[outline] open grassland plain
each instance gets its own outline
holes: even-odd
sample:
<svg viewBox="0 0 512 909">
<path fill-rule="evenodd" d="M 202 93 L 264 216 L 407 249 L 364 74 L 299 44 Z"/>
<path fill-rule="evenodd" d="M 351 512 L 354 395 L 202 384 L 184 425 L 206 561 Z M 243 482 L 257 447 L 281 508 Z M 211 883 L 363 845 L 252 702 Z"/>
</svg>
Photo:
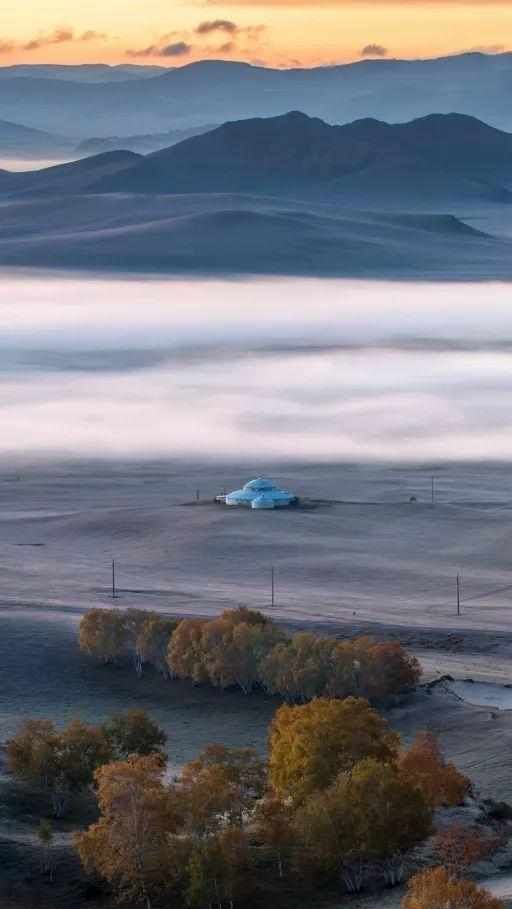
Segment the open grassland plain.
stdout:
<svg viewBox="0 0 512 909">
<path fill-rule="evenodd" d="M 283 621 L 370 627 L 377 625 L 408 629 L 409 635 L 421 633 L 423 646 L 436 652 L 435 632 L 458 633 L 445 647 L 453 657 L 472 648 L 460 642 L 465 634 L 483 631 L 478 650 L 492 635 L 507 653 L 511 616 L 512 469 L 506 464 L 451 464 L 439 467 L 328 465 L 292 466 L 264 464 L 222 465 L 175 462 L 84 462 L 44 468 L 3 463 L 0 472 L 0 599 L 3 608 L 56 609 L 71 616 L 94 606 L 111 605 L 111 561 L 115 558 L 118 605 L 186 615 L 209 615 L 240 604 L 270 610 L 270 576 L 274 565 L 276 586 L 273 616 Z M 235 488 L 263 471 L 302 498 L 301 508 L 257 513 L 243 509 L 227 509 L 213 502 L 215 495 Z M 462 615 L 456 616 L 456 573 L 462 575 Z"/>
<path fill-rule="evenodd" d="M 131 669 L 100 666 L 80 653 L 77 640 L 80 617 L 91 607 L 145 608 L 170 615 L 205 616 L 242 604 L 257 608 L 291 629 L 306 627 L 342 638 L 363 633 L 399 640 L 422 662 L 425 683 L 400 706 L 387 711 L 387 718 L 407 743 L 423 728 L 438 735 L 446 756 L 473 780 L 479 797 L 512 801 L 512 787 L 508 762 L 512 741 L 512 712 L 492 694 L 481 705 L 482 687 L 476 685 L 473 704 L 448 682 L 428 685 L 449 672 L 459 683 L 469 677 L 505 692 L 512 681 L 510 628 L 512 472 L 506 464 L 453 464 L 445 466 L 313 465 L 196 464 L 171 461 L 136 463 L 76 462 L 51 466 L 3 463 L 0 480 L 0 723 L 4 742 L 26 717 L 57 719 L 60 726 L 74 717 L 97 723 L 130 706 L 146 709 L 167 732 L 170 771 L 176 770 L 211 741 L 266 750 L 268 725 L 279 703 L 275 698 L 166 681 L 149 671 L 139 680 Z M 12 781 L 4 775 L 0 779 L 1 824 L 0 849 L 14 893 L 20 894 L 20 867 L 26 867 L 35 845 L 41 806 L 21 802 L 12 795 Z M 299 508 L 269 513 L 225 508 L 212 502 L 215 496 L 263 472 L 302 497 Z M 71 905 L 75 883 L 68 850 L 73 818 L 58 829 L 56 848 L 62 850 L 62 879 L 54 896 L 42 894 L 39 905 Z M 356 909 L 399 909 L 400 890 L 319 905 L 317 909 L 337 909 L 342 904 Z M 507 899 L 512 891 L 507 876 L 492 880 L 492 889 Z M 456 572 L 463 577 L 461 615 L 456 616 Z M 111 561 L 116 559 L 116 600 L 112 602 Z M 275 606 L 271 608 L 271 567 L 275 572 Z M 82 883 L 74 903 L 85 897 Z"/>
</svg>

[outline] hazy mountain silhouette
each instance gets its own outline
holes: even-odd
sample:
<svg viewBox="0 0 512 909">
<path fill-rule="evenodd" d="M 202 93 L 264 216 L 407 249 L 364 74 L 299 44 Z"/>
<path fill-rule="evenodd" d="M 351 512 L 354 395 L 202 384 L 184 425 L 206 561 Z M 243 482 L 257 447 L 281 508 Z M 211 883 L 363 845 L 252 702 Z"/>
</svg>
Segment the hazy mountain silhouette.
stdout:
<svg viewBox="0 0 512 909">
<path fill-rule="evenodd" d="M 0 264 L 179 272 L 199 272 L 482 278 L 512 278 L 512 242 L 479 231 L 446 212 L 464 210 L 483 220 L 488 209 L 506 211 L 511 194 L 512 136 L 461 114 L 433 115 L 406 124 L 392 125 L 368 119 L 337 127 L 294 111 L 281 117 L 233 122 L 145 157 L 128 151 L 111 152 L 30 173 L 0 173 L 5 228 L 0 224 Z"/>
<path fill-rule="evenodd" d="M 431 116 L 405 124 L 391 125 L 376 120 L 362 120 L 343 126 L 333 126 L 293 111 L 281 117 L 234 122 L 137 160 L 118 174 L 114 171 L 100 180 L 93 190 L 104 192 L 193 193 L 242 192 L 297 196 L 301 198 L 338 197 L 357 206 L 391 206 L 471 200 L 512 201 L 512 135 L 494 129 L 473 118 L 456 114 Z"/>
<path fill-rule="evenodd" d="M 6 121 L 0 121 L 0 156 L 16 158 L 44 158 L 64 156 L 72 152 L 73 145 L 70 141 L 60 136 L 53 135 L 44 131 L 28 128 L 22 125 Z"/>
<path fill-rule="evenodd" d="M 129 151 L 114 151 L 63 164 L 57 165 L 40 170 L 18 173 L 12 173 L 8 171 L 0 171 L 0 193 L 29 195 L 41 193 L 55 195 L 63 194 L 70 195 L 86 193 L 102 179 L 114 174 L 121 174 L 124 169 L 132 166 L 141 156 Z"/>
<path fill-rule="evenodd" d="M 74 150 L 81 156 L 88 156 L 114 150 L 130 150 L 142 154 L 149 154 L 157 150 L 169 147 L 190 137 L 210 131 L 215 128 L 216 123 L 203 126 L 191 127 L 187 129 L 170 130 L 164 133 L 155 133 L 123 137 L 111 136 L 100 138 L 93 137 L 82 141 Z"/>
<path fill-rule="evenodd" d="M 90 83 L 111 82 L 121 82 L 154 77 L 167 71 L 166 67 L 154 65 L 121 64 L 117 65 L 97 64 L 17 64 L 0 67 L 0 80 L 15 78 L 56 80 L 60 81 Z"/>
<path fill-rule="evenodd" d="M 489 55 L 470 53 L 440 59 L 419 61 L 371 60 L 346 65 L 308 69 L 278 70 L 235 62 L 205 61 L 163 71 L 149 68 L 70 67 L 68 79 L 59 67 L 26 68 L 12 67 L 1 69 L 0 117 L 80 139 L 93 135 L 136 135 L 235 119 L 276 116 L 296 108 L 334 123 L 346 122 L 363 117 L 377 118 L 392 122 L 409 120 L 435 112 L 447 113 L 454 110 L 477 117 L 500 128 L 512 130 L 512 54 Z"/>
</svg>

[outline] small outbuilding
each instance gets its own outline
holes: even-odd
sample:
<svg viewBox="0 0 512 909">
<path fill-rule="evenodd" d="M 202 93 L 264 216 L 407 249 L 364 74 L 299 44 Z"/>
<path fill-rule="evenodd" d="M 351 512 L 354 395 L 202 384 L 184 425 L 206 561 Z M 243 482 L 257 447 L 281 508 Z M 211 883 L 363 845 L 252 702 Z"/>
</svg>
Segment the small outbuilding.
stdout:
<svg viewBox="0 0 512 909">
<path fill-rule="evenodd" d="M 241 489 L 217 498 L 217 500 L 230 507 L 247 507 L 257 510 L 269 510 L 294 506 L 299 503 L 298 497 L 292 493 L 277 486 L 269 479 L 259 478 L 250 481 Z"/>
</svg>

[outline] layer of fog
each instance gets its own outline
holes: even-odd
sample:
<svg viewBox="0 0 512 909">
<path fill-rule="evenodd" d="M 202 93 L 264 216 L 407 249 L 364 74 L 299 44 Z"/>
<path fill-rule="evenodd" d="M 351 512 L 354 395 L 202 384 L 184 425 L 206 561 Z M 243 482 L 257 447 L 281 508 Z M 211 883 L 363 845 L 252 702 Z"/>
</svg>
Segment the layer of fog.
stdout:
<svg viewBox="0 0 512 909">
<path fill-rule="evenodd" d="M 74 157 L 58 158 L 44 158 L 0 157 L 0 169 L 12 172 L 25 172 L 34 171 L 70 162 L 77 159 L 75 155 Z"/>
<path fill-rule="evenodd" d="M 179 455 L 310 460 L 511 458 L 512 430 L 508 421 L 512 383 L 512 313 L 508 286 L 296 280 L 235 281 L 87 280 L 78 276 L 58 279 L 40 274 L 4 274 L 0 308 L 1 454 L 134 457 Z"/>
</svg>

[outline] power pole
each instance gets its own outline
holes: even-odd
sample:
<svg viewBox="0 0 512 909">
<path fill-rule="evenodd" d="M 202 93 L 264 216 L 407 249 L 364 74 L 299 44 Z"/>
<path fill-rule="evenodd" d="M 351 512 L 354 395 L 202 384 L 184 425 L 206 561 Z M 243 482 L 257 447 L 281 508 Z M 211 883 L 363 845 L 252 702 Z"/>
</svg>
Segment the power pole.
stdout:
<svg viewBox="0 0 512 909">
<path fill-rule="evenodd" d="M 115 560 L 112 560 L 112 599 L 113 599 L 117 598 L 116 587 L 116 581 L 115 564 Z"/>
<path fill-rule="evenodd" d="M 273 608 L 275 605 L 275 573 L 274 566 L 272 566 L 271 569 L 271 604 Z"/>
<path fill-rule="evenodd" d="M 460 574 L 457 574 L 457 616 L 461 616 L 461 581 Z"/>
</svg>

